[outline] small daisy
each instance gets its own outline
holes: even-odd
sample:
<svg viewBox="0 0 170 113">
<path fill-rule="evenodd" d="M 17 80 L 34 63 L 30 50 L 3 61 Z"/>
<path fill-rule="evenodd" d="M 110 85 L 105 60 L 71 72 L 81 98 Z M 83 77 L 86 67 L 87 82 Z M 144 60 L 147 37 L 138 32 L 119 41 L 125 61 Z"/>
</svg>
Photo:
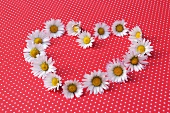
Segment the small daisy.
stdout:
<svg viewBox="0 0 170 113">
<path fill-rule="evenodd" d="M 147 61 L 143 61 L 147 59 L 147 56 L 141 55 L 138 54 L 138 53 L 131 51 L 129 53 L 126 53 L 125 57 L 124 55 L 124 64 L 127 68 L 128 70 L 133 71 L 134 70 L 135 71 L 139 71 L 145 68 L 143 67 L 147 64 L 149 63 Z"/>
<path fill-rule="evenodd" d="M 78 37 L 78 38 L 80 38 L 75 41 L 79 43 L 79 46 L 83 47 L 83 49 L 90 47 L 92 47 L 92 43 L 95 41 L 93 37 L 90 36 L 92 35 L 88 32 L 84 31 L 85 32 L 80 33 Z"/>
<path fill-rule="evenodd" d="M 63 85 L 61 83 L 61 77 L 53 73 L 51 73 L 47 74 L 47 75 L 43 81 L 44 81 L 44 87 L 48 88 L 48 90 L 54 90 L 54 92 L 57 90 L 59 90 L 59 86 Z"/>
<path fill-rule="evenodd" d="M 124 20 L 118 20 L 114 22 L 112 26 L 112 31 L 115 35 L 120 37 L 120 36 L 124 37 L 122 36 L 127 35 L 128 30 L 129 29 L 125 27 L 126 23 Z"/>
<path fill-rule="evenodd" d="M 66 31 L 67 30 L 69 36 L 76 36 L 81 32 L 80 23 L 80 22 L 71 21 L 69 22 L 68 23 L 66 27 Z"/>
<path fill-rule="evenodd" d="M 27 43 L 40 44 L 42 44 L 45 50 L 50 44 L 50 38 L 46 35 L 47 34 L 42 31 L 36 30 L 33 32 L 31 33 L 33 34 L 29 34 L 28 38 L 31 40 L 26 40 Z"/>
<path fill-rule="evenodd" d="M 127 81 L 128 76 L 127 75 L 128 70 L 127 72 L 126 68 L 123 64 L 119 59 L 113 59 L 113 62 L 109 62 L 109 64 L 107 64 L 106 68 L 109 80 L 111 80 L 113 82 L 123 82 Z"/>
<path fill-rule="evenodd" d="M 107 24 L 103 23 L 98 23 L 95 25 L 94 32 L 95 30 L 94 36 L 99 38 L 100 39 L 104 39 L 108 38 L 110 34 L 109 29 L 110 28 Z"/>
<path fill-rule="evenodd" d="M 65 30 L 64 31 L 64 26 L 60 19 L 54 20 L 55 19 L 51 19 L 51 20 L 46 22 L 45 25 L 45 31 L 48 35 L 49 33 L 49 36 L 55 38 L 59 37 L 63 35 Z"/>
<path fill-rule="evenodd" d="M 68 99 L 68 98 L 72 98 L 71 99 L 75 97 L 73 96 L 80 97 L 83 93 L 83 88 L 81 84 L 82 83 L 80 83 L 76 80 L 72 81 L 74 80 L 67 80 L 63 86 L 62 85 L 63 91 L 64 96 Z"/>
<path fill-rule="evenodd" d="M 131 41 L 137 41 L 142 39 L 142 32 L 139 26 L 137 26 L 133 28 L 129 33 L 130 34 L 129 39 Z"/>
<path fill-rule="evenodd" d="M 24 52 L 23 50 L 24 54 L 24 57 L 27 62 L 32 62 L 36 57 L 37 59 L 37 55 L 45 55 L 44 49 L 42 45 L 40 44 L 35 44 L 29 43 L 28 45 L 27 43 L 27 48 L 24 48 Z"/>
<path fill-rule="evenodd" d="M 87 90 L 90 91 L 90 94 L 94 93 L 95 94 L 101 93 L 100 94 L 104 93 L 104 90 L 107 90 L 109 87 L 108 88 L 109 82 L 107 82 L 106 74 L 108 73 L 103 72 L 102 73 L 100 69 L 99 71 L 97 71 L 91 72 L 90 76 L 89 74 L 85 74 L 84 77 L 86 79 L 83 79 L 84 83 L 84 87 L 87 87 Z"/>
<path fill-rule="evenodd" d="M 149 46 L 151 45 L 151 41 L 150 43 L 149 40 L 142 39 L 141 41 L 133 42 L 130 47 L 129 49 L 139 53 L 139 54 L 143 55 L 147 54 L 145 55 L 151 56 L 151 54 L 150 54 L 152 50 L 153 52 L 153 46 Z"/>
<path fill-rule="evenodd" d="M 54 72 L 55 74 L 56 69 L 57 68 L 53 66 L 54 62 L 53 60 L 52 62 L 52 58 L 47 59 L 47 56 L 43 55 L 44 56 L 38 56 L 34 61 L 32 64 L 33 67 L 31 69 L 33 74 L 39 78 L 43 77 L 41 78 L 43 78 L 49 73 Z"/>
</svg>

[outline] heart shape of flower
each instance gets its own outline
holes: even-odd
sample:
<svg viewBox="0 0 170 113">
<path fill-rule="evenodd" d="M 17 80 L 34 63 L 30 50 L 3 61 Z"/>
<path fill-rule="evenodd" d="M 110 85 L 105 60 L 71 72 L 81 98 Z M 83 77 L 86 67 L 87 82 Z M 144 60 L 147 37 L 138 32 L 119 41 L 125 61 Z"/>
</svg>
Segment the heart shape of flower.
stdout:
<svg viewBox="0 0 170 113">
<path fill-rule="evenodd" d="M 118 20 L 113 23 L 110 32 L 110 27 L 105 23 L 100 22 L 100 23 L 95 24 L 94 31 L 94 35 L 92 35 L 87 31 L 83 31 L 81 27 L 81 23 L 73 21 L 68 22 L 66 28 L 68 36 L 76 36 L 77 38 L 76 42 L 78 42 L 80 47 L 84 49 L 91 47 L 93 47 L 93 43 L 95 42 L 95 38 L 98 37 L 99 40 L 103 40 L 107 38 L 111 35 L 111 30 L 114 35 L 119 37 L 123 37 L 129 33 L 129 39 L 131 43 L 129 50 L 123 57 L 124 60 L 114 59 L 106 64 L 106 72 L 102 72 L 100 69 L 96 71 L 95 70 L 89 74 L 85 73 L 82 82 L 75 80 L 69 80 L 65 81 L 63 87 L 61 80 L 63 78 L 56 74 L 56 67 L 54 66 L 54 62 L 52 58 L 48 58 L 46 54 L 45 49 L 50 46 L 50 38 L 56 38 L 60 37 L 64 34 L 65 30 L 64 26 L 60 19 L 55 20 L 51 19 L 45 23 L 45 29 L 41 30 L 36 30 L 32 32 L 32 33 L 28 35 L 27 46 L 24 50 L 24 54 L 25 60 L 31 64 L 31 68 L 33 75 L 39 78 L 42 78 L 44 82 L 44 86 L 49 90 L 57 91 L 62 86 L 64 96 L 67 98 L 73 98 L 74 96 L 79 97 L 83 94 L 83 88 L 87 88 L 87 90 L 94 94 L 104 93 L 104 90 L 108 90 L 110 82 L 108 81 L 119 83 L 124 82 L 128 80 L 128 73 L 132 71 L 139 71 L 143 69 L 148 62 L 146 61 L 149 55 L 151 57 L 151 51 L 153 51 L 153 47 L 150 42 L 142 37 L 142 32 L 139 26 L 134 27 L 130 32 L 125 26 L 127 23 L 123 20 Z"/>
</svg>

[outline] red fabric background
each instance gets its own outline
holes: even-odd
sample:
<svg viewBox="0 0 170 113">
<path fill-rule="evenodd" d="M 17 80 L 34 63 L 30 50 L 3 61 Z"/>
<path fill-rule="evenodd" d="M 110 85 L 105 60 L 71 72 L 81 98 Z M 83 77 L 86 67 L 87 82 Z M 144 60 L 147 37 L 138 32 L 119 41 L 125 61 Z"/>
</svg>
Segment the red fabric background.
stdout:
<svg viewBox="0 0 170 113">
<path fill-rule="evenodd" d="M 98 1 L 75 0 L 65 1 L 64 0 L 58 1 L 29 1 L 21 1 L 5 0 L 0 2 L 0 82 L 0 112 L 38 112 L 42 111 L 59 112 L 112 112 L 110 113 L 117 112 L 166 112 L 170 111 L 170 94 L 169 90 L 170 60 L 170 53 L 169 49 L 170 39 L 170 2 L 167 0 L 162 1 L 156 0 L 127 0 L 105 1 L 106 2 Z M 82 98 L 65 99 L 61 90 L 55 93 L 47 91 L 47 89 L 43 87 L 43 81 L 32 75 L 29 63 L 25 62 L 23 55 L 23 50 L 26 46 L 27 34 L 37 29 L 44 29 L 44 22 L 52 18 L 57 19 L 61 19 L 65 25 L 72 19 L 76 21 L 81 21 L 83 29 L 93 33 L 94 25 L 99 22 L 106 22 L 110 27 L 115 20 L 125 19 L 128 28 L 131 29 L 137 25 L 142 29 L 144 38 L 149 39 L 154 47 L 153 56 L 148 59 L 149 64 L 144 71 L 129 73 L 130 78 L 128 82 L 120 84 L 111 83 L 110 88 L 104 94 L 94 95 L 89 95 L 89 92 L 84 91 Z M 107 62 L 114 58 L 122 58 L 122 57 L 128 49 L 130 42 L 128 39 L 128 35 L 122 38 L 111 35 L 108 39 L 102 40 L 96 40 L 93 48 L 85 49 L 80 48 L 75 41 L 77 37 L 70 37 L 65 34 L 62 37 L 51 40 L 51 46 L 46 51 L 48 56 L 53 58 L 56 62 L 55 65 L 57 68 L 57 73 L 62 77 L 63 81 L 70 79 L 77 79 L 81 81 L 85 73 L 90 73 L 91 71 L 100 69 L 104 71 Z"/>
</svg>

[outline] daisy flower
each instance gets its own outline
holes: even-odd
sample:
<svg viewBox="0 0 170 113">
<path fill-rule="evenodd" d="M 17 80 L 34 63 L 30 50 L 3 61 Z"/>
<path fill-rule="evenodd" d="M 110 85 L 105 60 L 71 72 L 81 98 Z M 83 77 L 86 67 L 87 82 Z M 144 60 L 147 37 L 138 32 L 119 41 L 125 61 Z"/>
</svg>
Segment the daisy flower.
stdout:
<svg viewBox="0 0 170 113">
<path fill-rule="evenodd" d="M 149 40 L 142 39 L 141 41 L 133 42 L 130 47 L 129 49 L 138 53 L 142 55 L 146 55 L 145 54 L 149 56 L 151 56 L 150 52 L 151 53 L 152 50 L 153 52 L 153 46 L 151 46 L 151 42 L 149 42 Z"/>
<path fill-rule="evenodd" d="M 125 27 L 126 23 L 124 20 L 118 20 L 114 22 L 112 26 L 112 31 L 114 35 L 115 33 L 115 35 L 120 37 L 120 36 L 124 37 L 122 36 L 127 35 L 128 30 L 129 29 Z"/>
<path fill-rule="evenodd" d="M 32 62 L 36 57 L 37 59 L 37 55 L 45 55 L 44 49 L 42 45 L 40 44 L 35 44 L 29 43 L 28 42 L 27 47 L 26 49 L 25 47 L 23 53 L 24 51 L 24 57 L 27 62 Z"/>
<path fill-rule="evenodd" d="M 130 34 L 129 39 L 131 41 L 137 41 L 142 39 L 142 32 L 139 26 L 137 26 L 133 28 L 129 33 Z"/>
<path fill-rule="evenodd" d="M 48 35 L 49 33 L 49 36 L 55 38 L 59 37 L 63 35 L 65 31 L 64 28 L 64 26 L 60 19 L 54 20 L 55 19 L 51 19 L 51 20 L 46 22 L 45 25 L 45 31 Z"/>
<path fill-rule="evenodd" d="M 128 76 L 127 75 L 128 70 L 127 72 L 126 68 L 123 64 L 119 59 L 113 59 L 113 62 L 109 62 L 106 67 L 107 73 L 109 80 L 111 80 L 113 82 L 123 82 L 127 81 Z"/>
<path fill-rule="evenodd" d="M 93 94 L 97 94 L 100 93 L 100 94 L 104 93 L 104 90 L 107 90 L 109 87 L 108 88 L 109 82 L 107 82 L 106 74 L 108 74 L 104 72 L 100 72 L 102 71 L 100 70 L 97 71 L 91 72 L 91 74 L 85 74 L 84 77 L 83 82 L 84 80 L 84 87 L 87 87 L 87 90 L 90 91 L 90 94 L 95 93 Z"/>
<path fill-rule="evenodd" d="M 92 43 L 95 41 L 93 37 L 90 36 L 92 35 L 88 32 L 84 31 L 85 32 L 80 33 L 78 37 L 78 38 L 80 38 L 75 41 L 79 43 L 79 46 L 83 47 L 83 49 L 90 47 L 92 47 Z"/>
<path fill-rule="evenodd" d="M 134 70 L 135 71 L 139 71 L 145 68 L 143 67 L 147 64 L 149 63 L 147 61 L 143 61 L 147 59 L 147 56 L 141 55 L 140 55 L 137 53 L 133 51 L 130 51 L 128 54 L 128 51 L 124 57 L 124 64 L 127 68 L 128 70 L 133 71 Z"/>
<path fill-rule="evenodd" d="M 62 85 L 63 91 L 64 96 L 68 99 L 68 98 L 72 98 L 71 99 L 75 97 L 73 96 L 80 97 L 81 96 L 83 92 L 83 88 L 81 84 L 76 80 L 72 81 L 74 80 L 67 80 L 63 86 Z"/>
<path fill-rule="evenodd" d="M 69 36 L 76 36 L 81 32 L 80 23 L 81 22 L 76 22 L 72 20 L 73 21 L 68 22 L 67 27 L 66 25 L 66 29 L 67 31 Z"/>
<path fill-rule="evenodd" d="M 52 65 L 56 62 L 52 61 L 52 58 L 47 59 L 47 56 L 43 55 L 44 56 L 38 56 L 34 61 L 32 64 L 33 67 L 31 69 L 33 74 L 39 78 L 43 77 L 41 78 L 43 78 L 48 74 L 52 72 L 54 72 L 55 74 L 56 69 L 57 68 Z"/>
<path fill-rule="evenodd" d="M 110 28 L 107 24 L 103 23 L 98 23 L 95 25 L 94 32 L 95 30 L 94 36 L 99 38 L 100 39 L 104 39 L 108 38 L 110 34 L 109 29 Z"/>
<path fill-rule="evenodd" d="M 44 87 L 48 88 L 48 90 L 54 90 L 54 92 L 57 90 L 59 90 L 59 86 L 63 85 L 61 83 L 61 77 L 53 73 L 51 73 L 47 74 L 48 75 L 44 78 L 46 79 L 43 79 L 44 83 Z"/>
<path fill-rule="evenodd" d="M 30 39 L 25 41 L 28 43 L 38 44 L 42 44 L 45 50 L 50 44 L 50 38 L 46 35 L 47 34 L 42 31 L 36 30 L 33 32 L 31 33 L 33 34 L 29 34 L 28 38 Z"/>
</svg>

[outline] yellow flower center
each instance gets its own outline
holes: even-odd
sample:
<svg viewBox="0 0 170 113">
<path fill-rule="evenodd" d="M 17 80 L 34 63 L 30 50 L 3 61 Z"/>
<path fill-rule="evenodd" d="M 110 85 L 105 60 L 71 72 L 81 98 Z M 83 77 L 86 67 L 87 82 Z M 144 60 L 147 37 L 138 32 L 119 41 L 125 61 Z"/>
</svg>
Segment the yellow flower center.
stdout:
<svg viewBox="0 0 170 113">
<path fill-rule="evenodd" d="M 58 78 L 54 78 L 56 77 L 52 78 L 52 84 L 53 86 L 57 86 L 57 85 L 59 82 Z"/>
<path fill-rule="evenodd" d="M 39 38 L 35 38 L 34 41 L 35 44 L 42 44 L 42 39 L 38 37 Z"/>
<path fill-rule="evenodd" d="M 72 93 L 76 92 L 77 90 L 77 86 L 74 84 L 70 84 L 68 87 L 68 91 Z"/>
<path fill-rule="evenodd" d="M 51 33 L 56 33 L 58 31 L 58 27 L 56 25 L 52 25 L 51 27 L 50 25 L 50 29 Z"/>
<path fill-rule="evenodd" d="M 138 57 L 136 57 L 134 56 L 130 61 L 131 64 L 133 65 L 137 65 L 139 61 Z"/>
<path fill-rule="evenodd" d="M 135 37 L 138 38 L 142 37 L 141 36 L 141 33 L 140 32 L 136 32 L 136 33 Z"/>
<path fill-rule="evenodd" d="M 74 25 L 73 27 L 73 31 L 77 33 L 79 30 L 79 29 L 78 25 Z"/>
<path fill-rule="evenodd" d="M 40 52 L 37 48 L 33 48 L 30 52 L 30 56 L 36 58 L 36 55 L 39 54 L 40 54 Z"/>
<path fill-rule="evenodd" d="M 122 68 L 118 66 L 119 67 L 115 67 L 113 70 L 113 73 L 117 76 L 121 76 L 123 73 L 123 69 Z"/>
<path fill-rule="evenodd" d="M 87 36 L 85 36 L 83 40 L 83 41 L 85 44 L 89 44 L 90 42 L 90 38 Z"/>
<path fill-rule="evenodd" d="M 105 33 L 104 29 L 103 28 L 99 28 L 98 31 L 99 34 L 102 35 Z"/>
<path fill-rule="evenodd" d="M 123 25 L 122 24 L 118 24 L 116 27 L 116 31 L 118 32 L 122 32 L 124 29 Z"/>
<path fill-rule="evenodd" d="M 92 84 L 96 87 L 100 86 L 102 83 L 102 81 L 100 77 L 94 77 L 92 80 Z"/>
<path fill-rule="evenodd" d="M 143 45 L 139 45 L 137 48 L 137 51 L 141 53 L 145 52 L 145 47 Z"/>
<path fill-rule="evenodd" d="M 48 64 L 45 62 L 43 62 L 40 66 L 43 71 L 47 71 L 49 68 Z"/>
</svg>

